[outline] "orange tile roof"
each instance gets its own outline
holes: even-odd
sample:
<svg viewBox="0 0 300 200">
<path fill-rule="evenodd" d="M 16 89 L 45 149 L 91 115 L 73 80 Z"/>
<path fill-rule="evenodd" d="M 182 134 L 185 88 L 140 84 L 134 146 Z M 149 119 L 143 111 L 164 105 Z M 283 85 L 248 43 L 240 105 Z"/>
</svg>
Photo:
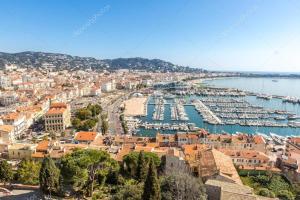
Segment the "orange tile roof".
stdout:
<svg viewBox="0 0 300 200">
<path fill-rule="evenodd" d="M 120 149 L 115 158 L 117 161 L 122 161 L 124 156 L 130 153 L 131 151 L 132 153 L 132 148 L 129 146 L 123 145 L 122 149 Z"/>
<path fill-rule="evenodd" d="M 52 108 L 48 110 L 46 114 L 48 115 L 55 114 L 60 114 L 64 113 L 65 109 L 66 108 Z"/>
<path fill-rule="evenodd" d="M 75 137 L 75 140 L 80 141 L 94 141 L 97 135 L 97 132 L 78 132 Z"/>
<path fill-rule="evenodd" d="M 16 112 L 12 112 L 14 113 L 10 113 L 2 116 L 1 118 L 5 120 L 15 120 L 19 118 L 20 116 L 20 114 Z"/>
<path fill-rule="evenodd" d="M 266 143 L 263 137 L 259 135 L 255 135 L 253 138 L 255 143 L 258 144 L 265 144 Z"/>
<path fill-rule="evenodd" d="M 59 102 L 55 102 L 57 103 L 51 103 L 50 108 L 67 108 L 67 104 L 65 103 Z"/>
<path fill-rule="evenodd" d="M 294 137 L 290 139 L 291 142 L 296 144 L 300 144 L 300 137 Z"/>
<path fill-rule="evenodd" d="M 134 151 L 138 152 L 143 151 L 148 152 L 152 152 L 154 148 L 153 147 L 149 147 L 145 146 L 136 145 L 134 149 Z"/>
<path fill-rule="evenodd" d="M 37 151 L 47 151 L 48 149 L 48 147 L 50 142 L 47 140 L 42 140 L 44 141 L 39 142 L 36 148 Z"/>
<path fill-rule="evenodd" d="M 11 125 L 0 125 L 0 131 L 7 132 L 12 132 L 14 129 L 15 128 Z"/>
<path fill-rule="evenodd" d="M 237 157 L 241 158 L 252 159 L 257 159 L 265 161 L 269 160 L 269 157 L 266 155 L 264 153 L 253 150 L 236 150 L 224 149 L 220 149 L 218 150 L 224 153 L 224 154 L 229 156 L 232 157 L 237 158 Z"/>
</svg>

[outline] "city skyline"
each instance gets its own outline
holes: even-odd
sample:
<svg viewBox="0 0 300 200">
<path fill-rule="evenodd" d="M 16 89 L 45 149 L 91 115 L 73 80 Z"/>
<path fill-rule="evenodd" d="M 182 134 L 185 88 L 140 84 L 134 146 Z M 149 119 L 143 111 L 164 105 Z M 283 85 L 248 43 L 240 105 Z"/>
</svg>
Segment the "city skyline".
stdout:
<svg viewBox="0 0 300 200">
<path fill-rule="evenodd" d="M 209 70 L 234 71 L 273 71 L 300 72 L 300 59 L 297 53 L 300 49 L 300 41 L 298 37 L 300 29 L 297 23 L 300 18 L 300 3 L 296 1 L 245 1 L 241 3 L 237 1 L 216 1 L 212 2 L 196 1 L 134 1 L 130 4 L 119 1 L 90 1 L 86 2 L 80 1 L 75 1 L 71 3 L 67 1 L 45 1 L 41 3 L 33 0 L 31 1 L 3 1 L 2 5 L 0 38 L 1 52 L 14 53 L 24 51 L 36 51 L 62 53 L 78 56 L 94 57 L 99 59 L 125 57 L 133 57 L 156 58 L 169 61 L 175 64 L 203 68 Z"/>
</svg>

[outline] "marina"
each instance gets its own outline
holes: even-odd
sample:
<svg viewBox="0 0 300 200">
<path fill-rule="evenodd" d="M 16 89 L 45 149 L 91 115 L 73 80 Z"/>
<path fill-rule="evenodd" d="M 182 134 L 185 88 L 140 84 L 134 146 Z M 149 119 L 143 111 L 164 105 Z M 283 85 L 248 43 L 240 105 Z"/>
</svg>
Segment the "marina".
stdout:
<svg viewBox="0 0 300 200">
<path fill-rule="evenodd" d="M 196 128 L 204 128 L 213 133 L 220 133 L 224 132 L 231 133 L 241 132 L 254 134 L 254 133 L 259 132 L 266 134 L 273 132 L 282 135 L 299 135 L 300 133 L 299 129 L 300 125 L 297 119 L 291 120 L 291 118 L 298 116 L 298 111 L 294 113 L 279 101 L 279 99 L 273 98 L 266 103 L 266 100 L 258 99 L 254 96 L 228 96 L 224 95 L 220 97 L 215 95 L 214 98 L 205 96 L 199 96 L 197 93 L 193 95 L 178 96 L 164 99 L 164 120 L 155 120 L 149 113 L 153 113 L 157 108 L 154 98 L 150 97 L 148 105 L 148 115 L 144 117 L 141 117 L 142 124 L 146 122 L 152 125 L 140 126 L 137 130 L 137 134 L 148 136 L 153 135 L 158 131 L 157 126 L 158 127 L 162 127 L 160 132 L 167 133 L 175 133 L 177 128 L 170 128 L 174 122 L 183 123 L 186 121 L 180 119 L 176 114 L 175 101 L 180 104 L 180 110 L 184 109 L 189 123 L 194 123 Z M 157 123 L 165 124 L 161 126 L 158 126 Z M 156 128 L 152 126 L 156 123 Z M 189 129 L 182 129 L 187 131 Z"/>
<path fill-rule="evenodd" d="M 172 104 L 170 108 L 171 108 L 171 119 L 173 120 L 188 121 L 189 119 L 185 111 L 183 104 L 176 99 L 174 100 L 174 104 Z"/>
<path fill-rule="evenodd" d="M 156 98 L 155 101 L 155 108 L 154 110 L 152 119 L 155 120 L 160 120 L 160 121 L 164 120 L 164 108 L 165 100 L 162 98 Z"/>
<path fill-rule="evenodd" d="M 147 114 L 138 118 L 139 122 L 135 124 L 135 130 L 131 132 L 138 135 L 149 136 L 154 135 L 158 130 L 163 133 L 174 133 L 179 130 L 186 131 L 196 130 L 202 127 L 212 133 L 233 133 L 240 132 L 252 134 L 259 133 L 265 134 L 274 133 L 285 136 L 292 135 L 300 135 L 300 105 L 283 100 L 286 96 L 276 93 L 269 96 L 270 92 L 264 90 L 257 92 L 243 90 L 240 88 L 225 88 L 213 86 L 190 87 L 181 83 L 178 87 L 173 84 L 171 91 L 167 86 L 164 90 L 162 86 L 154 90 L 152 94 L 148 97 L 146 106 Z M 278 83 L 270 81 L 274 84 Z"/>
</svg>

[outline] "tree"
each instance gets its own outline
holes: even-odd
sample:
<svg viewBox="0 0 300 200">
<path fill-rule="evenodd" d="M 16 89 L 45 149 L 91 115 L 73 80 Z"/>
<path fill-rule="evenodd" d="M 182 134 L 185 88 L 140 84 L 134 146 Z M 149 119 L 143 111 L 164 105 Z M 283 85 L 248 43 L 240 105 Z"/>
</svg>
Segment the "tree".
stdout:
<svg viewBox="0 0 300 200">
<path fill-rule="evenodd" d="M 271 191 L 266 188 L 262 188 L 257 192 L 258 194 L 258 195 L 266 197 L 274 198 L 275 197 L 275 193 Z"/>
<path fill-rule="evenodd" d="M 115 169 L 117 163 L 112 160 L 107 152 L 89 149 L 84 150 L 77 150 L 72 153 L 64 157 L 61 162 L 61 170 L 63 178 L 63 185 L 72 189 L 75 193 L 79 194 L 83 194 L 85 193 L 89 196 L 91 196 L 93 192 L 96 179 L 99 182 L 104 183 L 107 175 L 111 169 Z"/>
<path fill-rule="evenodd" d="M 39 178 L 40 187 L 43 192 L 51 195 L 52 192 L 57 193 L 59 192 L 60 184 L 60 171 L 56 166 L 53 160 L 49 157 L 45 157 L 43 160 L 40 171 Z"/>
<path fill-rule="evenodd" d="M 284 180 L 280 175 L 276 175 L 272 176 L 272 177 L 270 181 L 270 184 L 268 185 L 268 189 L 276 193 L 277 193 L 281 190 L 290 190 L 290 188 L 291 188 L 289 183 Z"/>
<path fill-rule="evenodd" d="M 81 120 L 85 120 L 90 118 L 91 116 L 92 118 L 92 113 L 89 109 L 85 108 L 81 108 L 83 109 L 79 109 L 76 113 L 76 117 L 80 119 Z"/>
<path fill-rule="evenodd" d="M 13 173 L 12 166 L 5 160 L 1 160 L 0 163 L 0 180 L 2 183 L 3 181 L 5 185 L 7 182 L 11 182 L 11 181 L 13 178 Z"/>
<path fill-rule="evenodd" d="M 159 200 L 161 199 L 160 188 L 160 184 L 157 175 L 157 170 L 153 160 L 151 159 L 149 164 L 149 168 L 146 180 L 144 185 L 144 189 L 142 197 L 143 200 Z"/>
<path fill-rule="evenodd" d="M 104 136 L 108 131 L 109 126 L 107 121 L 105 120 L 106 121 L 102 121 L 101 130 Z"/>
<path fill-rule="evenodd" d="M 277 197 L 281 200 L 293 200 L 295 199 L 294 196 L 290 191 L 286 190 L 280 190 L 277 195 Z"/>
<path fill-rule="evenodd" d="M 41 167 L 41 163 L 39 162 L 32 161 L 28 160 L 22 160 L 19 165 L 18 168 L 17 172 L 18 180 L 19 181 L 24 184 L 34 185 L 38 185 L 39 183 L 39 172 Z"/>
<path fill-rule="evenodd" d="M 77 127 L 79 127 L 81 123 L 80 119 L 76 118 L 75 117 L 72 121 L 72 126 L 77 129 L 79 128 Z"/>
<path fill-rule="evenodd" d="M 139 157 L 140 153 L 138 152 L 132 152 L 124 156 L 123 161 L 123 166 L 122 164 L 123 170 L 123 174 L 132 178 L 136 178 L 137 176 L 137 170 Z M 152 159 L 157 167 L 160 166 L 161 162 L 160 158 L 157 155 L 157 154 L 150 152 L 143 152 L 146 162 L 149 163 L 150 159 Z"/>
<path fill-rule="evenodd" d="M 206 199 L 206 195 L 204 186 L 200 178 L 197 178 L 190 175 L 186 173 L 179 173 L 175 172 L 172 174 L 164 177 L 161 182 L 161 186 L 162 200 L 202 200 Z"/>
<path fill-rule="evenodd" d="M 146 180 L 148 169 L 148 164 L 143 151 L 140 151 L 137 164 L 137 171 L 136 176 L 137 180 L 141 181 L 139 182 L 144 182 Z"/>
<path fill-rule="evenodd" d="M 127 199 L 134 200 L 141 200 L 142 198 L 143 188 L 142 183 L 138 183 L 137 181 L 130 179 L 129 181 L 125 181 L 127 182 L 119 188 L 118 192 L 114 195 L 113 194 L 112 200 L 123 200 Z"/>
</svg>

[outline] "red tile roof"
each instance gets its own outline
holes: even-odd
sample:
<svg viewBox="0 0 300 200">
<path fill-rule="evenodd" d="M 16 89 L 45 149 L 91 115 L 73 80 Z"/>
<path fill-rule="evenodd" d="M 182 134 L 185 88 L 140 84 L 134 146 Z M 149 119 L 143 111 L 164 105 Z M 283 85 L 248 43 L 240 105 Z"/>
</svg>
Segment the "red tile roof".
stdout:
<svg viewBox="0 0 300 200">
<path fill-rule="evenodd" d="M 75 137 L 75 140 L 80 141 L 94 141 L 97 135 L 97 132 L 78 132 Z"/>
</svg>

